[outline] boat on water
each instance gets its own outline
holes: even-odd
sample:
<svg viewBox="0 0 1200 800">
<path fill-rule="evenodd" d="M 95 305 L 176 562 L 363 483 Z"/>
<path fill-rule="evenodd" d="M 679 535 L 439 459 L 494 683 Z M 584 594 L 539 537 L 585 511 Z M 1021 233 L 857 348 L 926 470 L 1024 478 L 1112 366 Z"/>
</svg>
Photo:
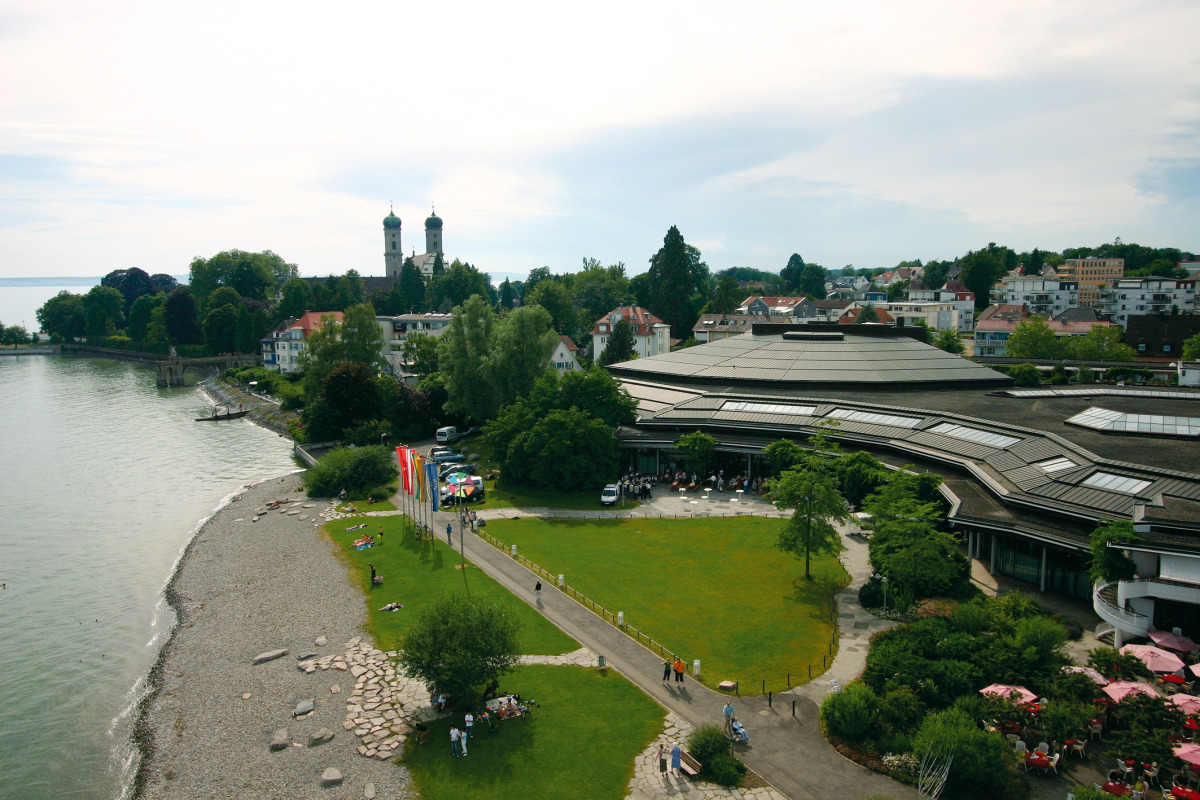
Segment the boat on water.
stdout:
<svg viewBox="0 0 1200 800">
<path fill-rule="evenodd" d="M 210 416 L 196 418 L 195 421 L 215 421 L 236 419 L 240 419 L 250 413 L 249 410 L 229 411 L 220 414 L 215 408 L 213 414 Z"/>
</svg>

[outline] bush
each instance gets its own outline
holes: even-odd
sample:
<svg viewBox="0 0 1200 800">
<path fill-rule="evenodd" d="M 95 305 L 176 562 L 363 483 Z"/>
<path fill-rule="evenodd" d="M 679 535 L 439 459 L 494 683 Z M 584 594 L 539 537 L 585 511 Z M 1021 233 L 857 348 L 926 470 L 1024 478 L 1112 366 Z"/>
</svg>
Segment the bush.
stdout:
<svg viewBox="0 0 1200 800">
<path fill-rule="evenodd" d="M 391 424 L 384 420 L 367 420 L 356 426 L 345 429 L 343 433 L 345 439 L 352 444 L 359 446 L 365 446 L 387 444 L 383 440 L 382 436 L 392 437 L 393 433 Z"/>
<path fill-rule="evenodd" d="M 702 769 L 702 775 L 718 785 L 729 787 L 739 787 L 746 772 L 746 766 L 739 760 L 727 753 L 722 753 L 706 762 L 701 761 Z"/>
<path fill-rule="evenodd" d="M 729 752 L 729 741 L 721 727 L 713 723 L 696 727 L 686 740 L 687 751 L 704 766 L 718 756 Z"/>
<path fill-rule="evenodd" d="M 829 731 L 837 737 L 853 741 L 861 740 L 872 728 L 874 711 L 877 705 L 876 695 L 867 684 L 856 681 L 847 686 L 842 692 L 828 694 L 821 706 L 821 720 Z"/>
<path fill-rule="evenodd" d="M 890 730 L 898 732 L 907 730 L 917 724 L 926 712 L 926 707 L 913 689 L 907 686 L 901 686 L 887 692 L 879 703 L 878 715 L 884 726 Z"/>
<path fill-rule="evenodd" d="M 309 496 L 333 497 L 344 489 L 352 498 L 366 498 L 366 492 L 396 481 L 398 473 L 391 456 L 391 452 L 387 448 L 376 445 L 371 447 L 335 449 L 323 458 L 302 477 Z"/>
<path fill-rule="evenodd" d="M 882 584 L 874 578 L 870 578 L 859 590 L 859 600 L 861 605 L 865 608 L 881 608 L 883 604 L 883 595 Z"/>
</svg>

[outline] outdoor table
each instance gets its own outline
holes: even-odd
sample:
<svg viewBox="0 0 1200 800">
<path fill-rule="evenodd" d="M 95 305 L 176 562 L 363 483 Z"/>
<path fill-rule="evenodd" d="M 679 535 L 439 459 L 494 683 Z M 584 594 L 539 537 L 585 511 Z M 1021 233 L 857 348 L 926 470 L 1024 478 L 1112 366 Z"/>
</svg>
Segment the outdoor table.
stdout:
<svg viewBox="0 0 1200 800">
<path fill-rule="evenodd" d="M 1110 794 L 1118 796 L 1123 796 L 1130 793 L 1130 788 L 1124 783 L 1112 781 L 1109 781 L 1102 785 L 1102 790 Z"/>
<path fill-rule="evenodd" d="M 1176 786 L 1171 789 L 1171 793 L 1173 796 L 1182 800 L 1200 800 L 1200 793 L 1193 789 L 1186 787 L 1182 787 Z"/>
<path fill-rule="evenodd" d="M 1024 710 L 1031 714 L 1036 714 L 1040 712 L 1041 706 L 1037 703 L 1030 703 L 1023 706 Z"/>
<path fill-rule="evenodd" d="M 1183 726 L 1184 728 L 1192 731 L 1196 731 L 1200 730 L 1200 723 L 1198 723 L 1194 717 L 1189 716 L 1185 720 Z"/>
<path fill-rule="evenodd" d="M 1027 764 L 1035 769 L 1044 770 L 1048 768 L 1051 760 L 1049 755 L 1036 752 L 1027 753 L 1025 760 Z"/>
<path fill-rule="evenodd" d="M 1018 722 L 1007 722 L 1002 724 L 1002 732 L 1006 734 L 1019 734 L 1021 729 L 1021 724 Z"/>
<path fill-rule="evenodd" d="M 1181 685 L 1186 682 L 1183 677 L 1170 673 L 1160 675 L 1161 680 L 1166 683 Z"/>
</svg>

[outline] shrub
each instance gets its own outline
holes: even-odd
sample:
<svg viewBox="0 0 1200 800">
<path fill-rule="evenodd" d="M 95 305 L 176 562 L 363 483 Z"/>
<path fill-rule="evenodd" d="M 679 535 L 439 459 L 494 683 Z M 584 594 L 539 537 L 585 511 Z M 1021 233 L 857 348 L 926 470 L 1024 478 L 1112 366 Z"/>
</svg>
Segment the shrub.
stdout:
<svg viewBox="0 0 1200 800">
<path fill-rule="evenodd" d="M 345 439 L 352 444 L 359 446 L 365 446 L 386 444 L 382 437 L 386 435 L 390 438 L 393 434 L 392 425 L 384 420 L 375 419 L 363 422 L 358 425 L 344 430 L 343 434 Z"/>
<path fill-rule="evenodd" d="M 893 731 L 902 731 L 907 730 L 916 724 L 926 713 L 926 707 L 913 689 L 907 686 L 901 686 L 887 692 L 879 703 L 878 714 L 880 719 L 887 728 Z"/>
<path fill-rule="evenodd" d="M 883 597 L 882 584 L 874 578 L 870 578 L 859 590 L 859 600 L 861 605 L 865 608 L 880 608 L 883 604 Z"/>
<path fill-rule="evenodd" d="M 832 734 L 841 738 L 854 741 L 862 739 L 872 728 L 872 717 L 877 704 L 876 694 L 866 684 L 856 681 L 847 686 L 842 692 L 828 694 L 821 706 L 821 720 Z"/>
<path fill-rule="evenodd" d="M 739 760 L 727 753 L 721 753 L 706 762 L 702 762 L 702 774 L 718 785 L 730 787 L 735 787 L 739 786 L 746 771 L 745 765 Z"/>
<path fill-rule="evenodd" d="M 915 777 L 919 774 L 920 764 L 917 758 L 910 753 L 888 753 L 883 756 L 883 762 L 889 771 L 896 772 L 909 777 Z"/>
<path fill-rule="evenodd" d="M 952 747 L 953 760 L 946 786 L 946 796 L 1006 798 L 1023 796 L 1027 791 L 1026 784 L 1014 768 L 1015 758 L 1006 740 L 999 736 L 980 729 L 976 723 L 961 710 L 951 709 L 925 718 L 914 740 L 914 753 L 919 759 L 927 750 L 942 751 Z"/>
<path fill-rule="evenodd" d="M 722 728 L 714 723 L 696 727 L 686 740 L 688 752 L 704 765 L 721 754 L 728 754 L 729 748 L 729 742 Z"/>
<path fill-rule="evenodd" d="M 329 497 L 337 495 L 343 488 L 351 497 L 362 498 L 366 496 L 365 492 L 395 481 L 398 473 L 388 449 L 379 445 L 354 449 L 341 448 L 331 451 L 302 477 L 308 495 Z"/>
</svg>

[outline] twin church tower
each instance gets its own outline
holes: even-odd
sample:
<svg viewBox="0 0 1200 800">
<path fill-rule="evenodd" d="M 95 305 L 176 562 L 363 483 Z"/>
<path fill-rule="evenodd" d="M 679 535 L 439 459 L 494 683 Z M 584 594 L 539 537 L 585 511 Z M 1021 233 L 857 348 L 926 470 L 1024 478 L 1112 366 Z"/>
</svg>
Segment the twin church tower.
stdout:
<svg viewBox="0 0 1200 800">
<path fill-rule="evenodd" d="M 444 257 L 443 251 L 442 234 L 443 220 L 433 211 L 425 221 L 425 242 L 426 252 L 418 255 L 414 252 L 411 256 L 416 266 L 424 277 L 433 275 L 434 261 L 439 257 Z M 389 214 L 383 221 L 385 248 L 385 277 L 394 279 L 400 276 L 405 258 L 401 242 L 401 221 L 390 208 Z"/>
</svg>

